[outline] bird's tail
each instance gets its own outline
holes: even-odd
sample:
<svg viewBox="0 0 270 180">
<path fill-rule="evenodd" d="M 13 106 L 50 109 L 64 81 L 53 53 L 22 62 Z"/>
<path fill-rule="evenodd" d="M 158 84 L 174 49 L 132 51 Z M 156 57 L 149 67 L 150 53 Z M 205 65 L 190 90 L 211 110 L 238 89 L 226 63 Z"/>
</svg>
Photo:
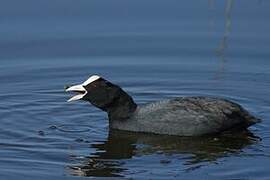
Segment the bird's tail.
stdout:
<svg viewBox="0 0 270 180">
<path fill-rule="evenodd" d="M 256 117 L 252 115 L 246 111 L 245 113 L 245 117 L 247 125 L 248 126 L 250 126 L 254 124 L 259 123 L 262 121 L 261 119 Z"/>
</svg>

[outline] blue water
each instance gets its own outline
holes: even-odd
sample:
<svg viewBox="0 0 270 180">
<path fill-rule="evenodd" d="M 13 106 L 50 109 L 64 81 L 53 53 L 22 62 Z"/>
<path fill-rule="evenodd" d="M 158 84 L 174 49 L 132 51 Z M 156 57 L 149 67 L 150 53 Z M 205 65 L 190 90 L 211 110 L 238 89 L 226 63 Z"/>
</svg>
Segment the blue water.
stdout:
<svg viewBox="0 0 270 180">
<path fill-rule="evenodd" d="M 270 179 L 269 167 L 270 163 L 270 96 L 270 22 L 270 2 L 261 0 L 228 0 L 220 1 L 208 0 L 164 1 L 120 0 L 110 1 L 94 0 L 88 1 L 84 0 L 26 1 L 13 0 L 1 3 L 0 12 L 0 176 L 2 180 L 29 179 L 86 179 L 93 177 L 148 179 L 242 179 Z M 195 138 L 162 136 L 147 134 L 136 134 L 109 130 L 106 114 L 85 102 L 67 103 L 70 94 L 64 93 L 64 86 L 82 82 L 93 74 L 98 74 L 119 85 L 131 95 L 138 104 L 180 96 L 206 95 L 223 97 L 237 102 L 264 121 L 249 128 L 250 133 L 227 134 L 222 136 L 199 137 Z"/>
</svg>

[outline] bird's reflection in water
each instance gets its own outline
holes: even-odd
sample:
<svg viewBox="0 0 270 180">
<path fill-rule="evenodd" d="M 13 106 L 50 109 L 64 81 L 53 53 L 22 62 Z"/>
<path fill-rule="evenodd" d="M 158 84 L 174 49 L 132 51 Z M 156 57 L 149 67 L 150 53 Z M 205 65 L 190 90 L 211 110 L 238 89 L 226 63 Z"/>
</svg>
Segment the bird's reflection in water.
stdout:
<svg viewBox="0 0 270 180">
<path fill-rule="evenodd" d="M 72 175 L 81 176 L 108 177 L 112 177 L 123 176 L 124 172 L 129 169 L 125 165 L 126 161 L 135 156 L 154 155 L 154 154 L 158 155 L 162 154 L 169 155 L 179 155 L 183 165 L 187 167 L 187 170 L 193 170 L 201 167 L 203 163 L 213 162 L 214 163 L 220 158 L 236 155 L 242 152 L 244 148 L 257 142 L 260 140 L 248 131 L 226 133 L 221 135 L 198 137 L 182 137 L 134 133 L 114 130 L 109 133 L 107 141 L 91 144 L 91 147 L 96 149 L 96 152 L 87 157 L 85 157 L 83 161 L 75 165 L 69 166 L 69 171 Z"/>
</svg>

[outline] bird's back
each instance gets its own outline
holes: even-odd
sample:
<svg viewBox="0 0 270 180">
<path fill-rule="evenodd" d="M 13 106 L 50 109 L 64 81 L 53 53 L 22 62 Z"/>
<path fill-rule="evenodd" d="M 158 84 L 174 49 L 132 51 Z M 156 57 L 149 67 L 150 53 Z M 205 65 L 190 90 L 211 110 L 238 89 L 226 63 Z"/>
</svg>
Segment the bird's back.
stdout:
<svg viewBox="0 0 270 180">
<path fill-rule="evenodd" d="M 218 98 L 202 97 L 183 97 L 169 100 L 166 100 L 148 104 L 139 107 L 130 119 L 119 122 L 113 122 L 113 128 L 138 132 L 148 132 L 160 134 L 165 134 L 185 136 L 193 136 L 221 132 L 233 128 L 245 128 L 259 121 L 251 115 L 239 105 L 230 101 Z"/>
</svg>

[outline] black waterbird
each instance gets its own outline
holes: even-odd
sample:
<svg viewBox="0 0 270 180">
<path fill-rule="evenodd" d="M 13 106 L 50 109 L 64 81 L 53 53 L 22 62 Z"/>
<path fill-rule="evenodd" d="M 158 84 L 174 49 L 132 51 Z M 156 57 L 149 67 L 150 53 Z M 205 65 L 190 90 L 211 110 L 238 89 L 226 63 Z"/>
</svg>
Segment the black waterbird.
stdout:
<svg viewBox="0 0 270 180">
<path fill-rule="evenodd" d="M 127 131 L 174 135 L 183 136 L 196 136 L 208 134 L 218 133 L 233 129 L 244 129 L 260 121 L 260 120 L 252 115 L 240 105 L 225 99 L 209 97 L 182 97 L 154 102 L 149 104 L 138 106 L 134 101 L 131 96 L 126 93 L 123 89 L 99 76 L 94 75 L 84 82 L 84 83 L 66 88 L 66 92 L 74 92 L 79 93 L 68 100 L 68 101 L 83 100 L 88 101 L 93 105 L 108 113 L 109 125 L 111 129 L 125 130 Z"/>
</svg>

